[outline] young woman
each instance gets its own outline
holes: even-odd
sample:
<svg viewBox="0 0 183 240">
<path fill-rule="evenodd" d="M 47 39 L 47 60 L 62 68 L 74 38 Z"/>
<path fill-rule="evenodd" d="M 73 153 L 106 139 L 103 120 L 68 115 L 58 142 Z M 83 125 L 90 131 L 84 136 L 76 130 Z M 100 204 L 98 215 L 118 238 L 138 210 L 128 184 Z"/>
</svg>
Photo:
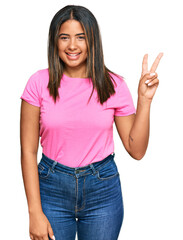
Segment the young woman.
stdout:
<svg viewBox="0 0 183 240">
<path fill-rule="evenodd" d="M 74 240 L 77 231 L 78 240 L 117 240 L 123 222 L 123 205 L 121 185 L 118 169 L 114 159 L 113 124 L 114 122 L 125 149 L 134 159 L 139 160 L 144 156 L 148 145 L 149 133 L 149 115 L 151 103 L 159 83 L 157 76 L 156 69 L 163 54 L 159 54 L 149 72 L 147 64 L 147 53 L 144 57 L 143 61 L 141 78 L 139 83 L 137 109 L 135 109 L 130 92 L 123 78 L 109 70 L 104 63 L 101 38 L 98 25 L 94 16 L 89 10 L 82 6 L 68 5 L 56 13 L 51 22 L 49 33 L 48 58 L 48 68 L 36 72 L 29 79 L 22 95 L 20 128 L 21 146 L 21 162 L 23 178 L 28 205 L 30 226 L 29 230 L 31 240 L 42 240 L 55 239 Z M 39 140 L 41 136 L 42 158 L 37 165 L 37 156 Z"/>
</svg>

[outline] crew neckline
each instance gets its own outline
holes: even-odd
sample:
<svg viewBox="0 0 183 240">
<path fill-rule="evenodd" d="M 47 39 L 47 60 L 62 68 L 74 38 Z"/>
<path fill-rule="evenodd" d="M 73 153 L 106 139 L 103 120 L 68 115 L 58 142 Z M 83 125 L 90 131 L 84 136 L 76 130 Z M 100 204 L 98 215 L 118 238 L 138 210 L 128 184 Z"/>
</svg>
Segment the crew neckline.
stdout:
<svg viewBox="0 0 183 240">
<path fill-rule="evenodd" d="M 76 79 L 74 80 L 78 79 L 83 80 L 88 80 L 90 78 L 84 78 L 74 77 L 70 77 L 66 75 L 63 73 L 63 78 L 66 79 L 70 80 L 68 79 L 72 80 Z"/>
</svg>

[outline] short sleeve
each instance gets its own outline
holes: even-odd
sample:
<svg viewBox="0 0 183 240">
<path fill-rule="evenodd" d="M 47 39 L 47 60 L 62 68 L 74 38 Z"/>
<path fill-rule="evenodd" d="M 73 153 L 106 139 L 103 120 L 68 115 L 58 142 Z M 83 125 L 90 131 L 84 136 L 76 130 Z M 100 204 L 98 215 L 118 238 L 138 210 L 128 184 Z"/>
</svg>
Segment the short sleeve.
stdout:
<svg viewBox="0 0 183 240">
<path fill-rule="evenodd" d="M 136 111 L 131 94 L 127 85 L 123 78 L 122 81 L 119 86 L 117 93 L 116 98 L 117 103 L 115 104 L 116 106 L 114 114 L 116 116 L 127 116 L 136 113 Z"/>
<path fill-rule="evenodd" d="M 39 73 L 37 72 L 35 73 L 29 78 L 25 87 L 23 93 L 20 98 L 33 105 L 39 107 L 41 106 L 40 101 L 40 88 Z"/>
</svg>

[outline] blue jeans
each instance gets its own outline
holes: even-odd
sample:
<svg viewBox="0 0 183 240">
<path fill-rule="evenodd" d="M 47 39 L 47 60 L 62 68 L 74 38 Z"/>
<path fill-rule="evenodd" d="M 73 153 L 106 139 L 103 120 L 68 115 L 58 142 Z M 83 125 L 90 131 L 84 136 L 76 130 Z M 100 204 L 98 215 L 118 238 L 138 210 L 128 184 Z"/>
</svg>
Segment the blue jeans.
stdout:
<svg viewBox="0 0 183 240">
<path fill-rule="evenodd" d="M 81 167 L 72 168 L 62 164 L 49 158 L 42 153 L 42 157 L 38 165 L 40 189 L 42 208 L 52 227 L 56 240 L 75 240 L 76 232 L 79 240 L 117 240 L 122 226 L 124 212 L 121 185 L 118 169 L 114 159 L 115 153 L 111 154 L 101 161 Z"/>
</svg>

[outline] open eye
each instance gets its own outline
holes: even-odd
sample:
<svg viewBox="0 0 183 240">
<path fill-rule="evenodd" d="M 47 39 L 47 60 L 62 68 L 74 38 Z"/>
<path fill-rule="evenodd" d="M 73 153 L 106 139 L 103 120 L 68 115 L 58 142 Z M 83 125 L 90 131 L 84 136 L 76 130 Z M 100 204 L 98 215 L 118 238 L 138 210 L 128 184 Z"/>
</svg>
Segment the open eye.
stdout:
<svg viewBox="0 0 183 240">
<path fill-rule="evenodd" d="M 85 37 L 81 36 L 77 37 L 80 39 L 85 39 Z"/>
<path fill-rule="evenodd" d="M 60 39 L 61 39 L 65 40 L 69 38 L 67 37 L 61 37 Z"/>
</svg>

